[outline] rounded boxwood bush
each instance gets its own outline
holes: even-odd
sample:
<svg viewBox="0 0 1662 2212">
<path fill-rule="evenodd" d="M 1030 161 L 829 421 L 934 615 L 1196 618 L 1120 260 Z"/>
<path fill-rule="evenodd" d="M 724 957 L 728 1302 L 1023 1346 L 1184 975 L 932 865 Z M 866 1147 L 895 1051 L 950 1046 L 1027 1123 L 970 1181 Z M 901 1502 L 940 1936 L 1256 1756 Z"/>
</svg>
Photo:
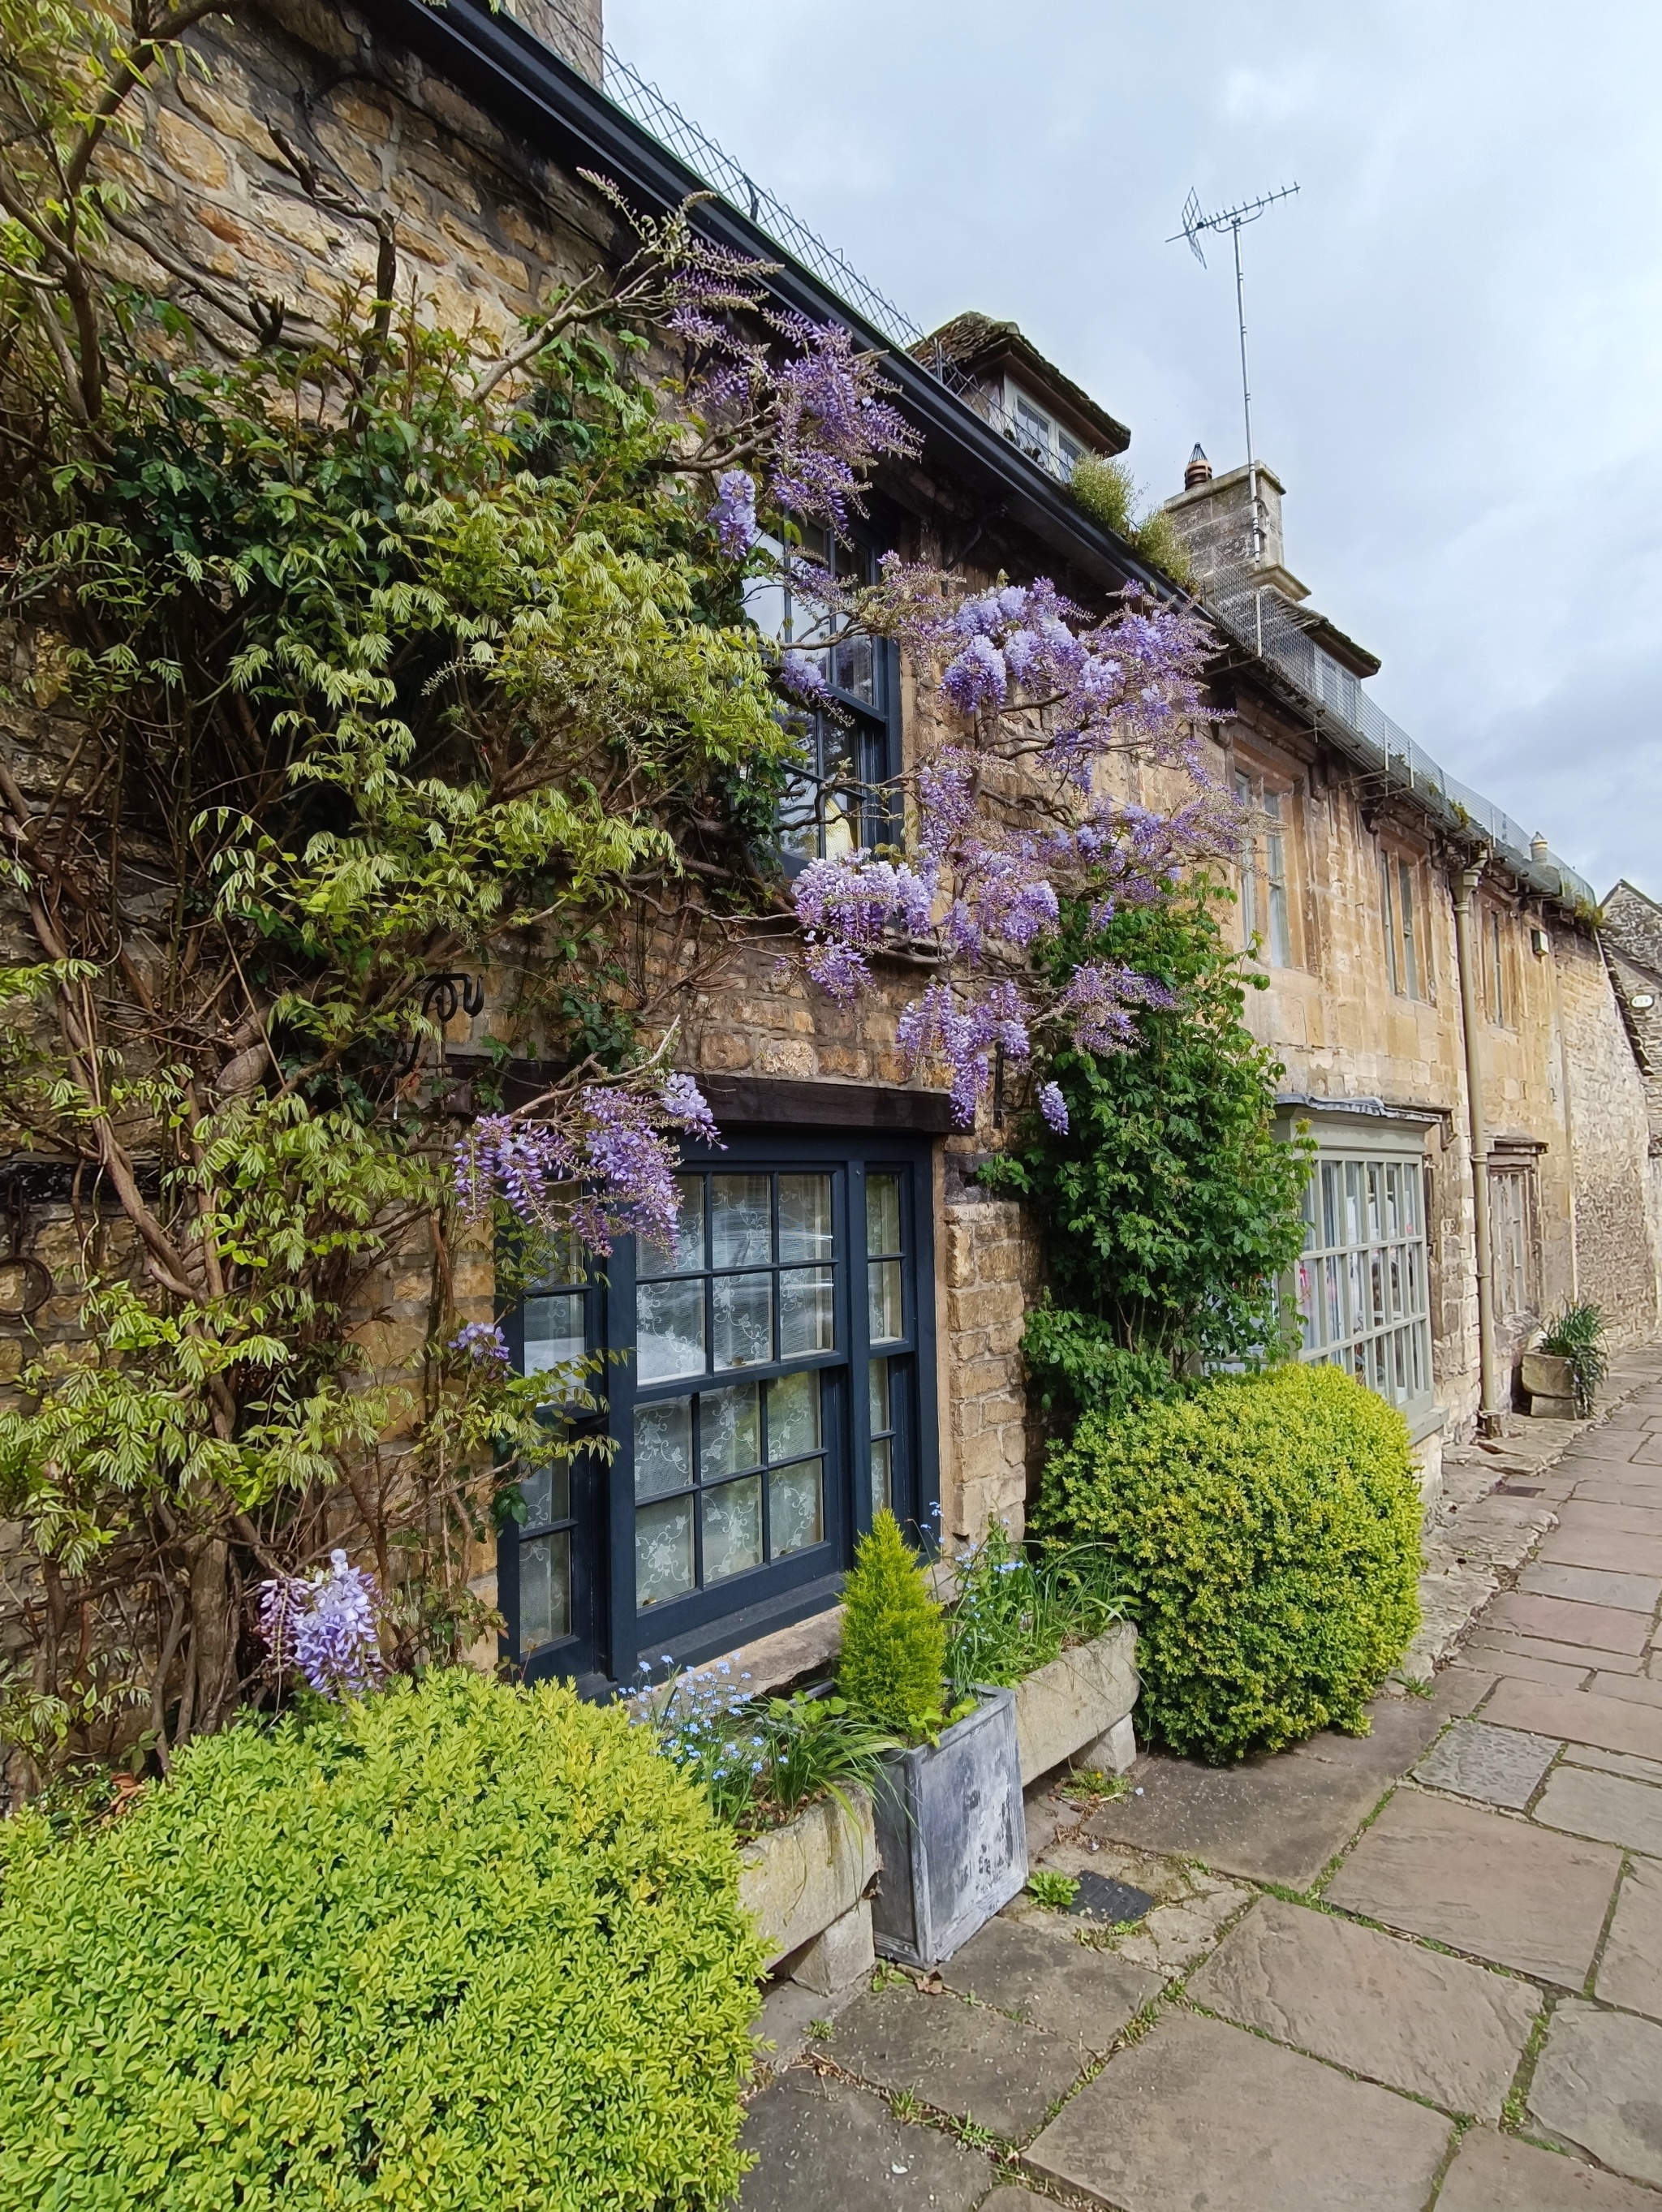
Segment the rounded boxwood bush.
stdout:
<svg viewBox="0 0 1662 2212">
<path fill-rule="evenodd" d="M 1172 1750 L 1221 1762 L 1286 1746 L 1325 1727 L 1366 1733 L 1365 1703 L 1407 1648 L 1417 1627 L 1422 1512 L 1403 1416 L 1336 1368 L 1288 1364 L 1261 1375 L 1214 1380 L 1175 1402 L 1151 1402 L 1117 1417 L 1086 1416 L 1068 1446 L 1051 1453 L 1037 1521 L 1042 1532 L 1101 1544 L 1139 1634 L 1139 1728 Z"/>
<path fill-rule="evenodd" d="M 684 2212 L 726 2202 L 742 2172 L 736 2144 L 762 1948 L 738 1901 L 736 1852 L 701 1796 L 618 1711 L 585 1705 L 563 1686 L 515 1691 L 458 1669 L 387 1691 L 306 1728 L 240 1726 L 184 1753 L 173 1776 L 109 1827 L 64 1845 L 28 1814 L 0 1826 L 0 2207 L 41 2212 L 395 2207 L 412 2212 Z"/>
</svg>

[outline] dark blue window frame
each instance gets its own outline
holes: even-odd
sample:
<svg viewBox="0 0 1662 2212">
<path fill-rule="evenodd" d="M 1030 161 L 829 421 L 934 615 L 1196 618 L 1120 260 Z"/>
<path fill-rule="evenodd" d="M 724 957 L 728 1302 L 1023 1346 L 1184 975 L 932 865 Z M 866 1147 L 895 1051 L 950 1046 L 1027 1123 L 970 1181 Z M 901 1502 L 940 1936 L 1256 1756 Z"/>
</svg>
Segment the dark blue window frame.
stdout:
<svg viewBox="0 0 1662 2212">
<path fill-rule="evenodd" d="M 503 1529 L 499 1544 L 499 1601 L 507 1624 L 502 1654 L 532 1679 L 559 1674 L 594 1689 L 630 1678 L 641 1657 L 693 1663 L 834 1605 L 855 1542 L 874 1516 L 873 1467 L 888 1460 L 888 1496 L 902 1523 L 929 1534 L 939 1486 L 933 1243 L 933 1146 L 928 1137 L 843 1132 L 736 1134 L 725 1152 L 685 1151 L 684 1171 L 704 1175 L 828 1173 L 833 1178 L 835 1348 L 741 1367 L 642 1383 L 636 1372 L 636 1255 L 625 1238 L 581 1292 L 589 1349 L 629 1348 L 627 1357 L 609 1363 L 599 1386 L 607 1403 L 595 1426 L 612 1441 L 612 1457 L 583 1452 L 572 1463 L 569 1513 Z M 819 1373 L 825 1462 L 823 1540 L 655 1606 L 636 1605 L 636 1407 L 750 1382 L 762 1384 L 807 1368 Z M 521 1635 L 520 1546 L 553 1536 L 571 1547 L 570 1633 L 529 1650 Z M 873 1346 L 871 1270 L 893 1266 L 886 1254 L 868 1257 L 867 1176 L 898 1174 L 904 1236 L 898 1268 L 904 1334 Z M 504 1318 L 515 1362 L 524 1356 L 524 1305 Z M 872 1359 L 886 1363 L 886 1392 L 872 1386 Z"/>
</svg>

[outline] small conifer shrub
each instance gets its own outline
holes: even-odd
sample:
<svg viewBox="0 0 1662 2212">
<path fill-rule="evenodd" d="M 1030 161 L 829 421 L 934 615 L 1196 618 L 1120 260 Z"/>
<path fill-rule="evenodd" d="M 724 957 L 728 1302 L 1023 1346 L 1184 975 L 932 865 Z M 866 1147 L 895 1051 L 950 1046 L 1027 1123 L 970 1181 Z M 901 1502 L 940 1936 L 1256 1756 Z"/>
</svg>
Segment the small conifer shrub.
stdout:
<svg viewBox="0 0 1662 2212">
<path fill-rule="evenodd" d="M 944 1717 L 947 1633 L 941 1609 L 932 1595 L 923 1563 L 905 1542 L 894 1516 L 886 1509 L 878 1512 L 870 1533 L 861 1539 L 844 1590 L 844 1616 L 837 1686 L 852 1708 L 910 1742 L 922 1741 L 938 1732 Z"/>
</svg>

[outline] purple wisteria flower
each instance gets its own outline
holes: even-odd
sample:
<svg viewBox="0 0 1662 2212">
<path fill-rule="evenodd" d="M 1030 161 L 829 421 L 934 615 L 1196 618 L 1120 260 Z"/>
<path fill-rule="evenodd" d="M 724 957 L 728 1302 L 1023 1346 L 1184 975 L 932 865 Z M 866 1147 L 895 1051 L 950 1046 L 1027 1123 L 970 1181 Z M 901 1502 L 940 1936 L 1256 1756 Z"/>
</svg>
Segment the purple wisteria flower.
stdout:
<svg viewBox="0 0 1662 2212">
<path fill-rule="evenodd" d="M 666 1079 L 659 1097 L 662 1109 L 671 1121 L 713 1147 L 725 1150 L 712 1110 L 694 1078 L 684 1073 L 674 1073 Z"/>
<path fill-rule="evenodd" d="M 815 705 L 830 700 L 831 689 L 819 665 L 799 651 L 787 651 L 781 655 L 775 673 L 781 689 L 791 697 L 805 704 Z"/>
<path fill-rule="evenodd" d="M 332 1551 L 329 1567 L 301 1577 L 278 1577 L 260 1585 L 260 1628 L 275 1674 L 297 1668 L 314 1691 L 337 1699 L 362 1695 L 377 1685 L 385 1673 L 377 1631 L 386 1607 L 374 1576 L 350 1565 L 344 1550 Z"/>
<path fill-rule="evenodd" d="M 731 558 L 743 558 L 752 550 L 761 536 L 756 513 L 757 489 L 754 479 L 746 471 L 736 469 L 721 473 L 717 481 L 717 496 L 711 514 L 721 552 Z"/>
<path fill-rule="evenodd" d="M 558 1103 L 558 1119 L 481 1115 L 456 1149 L 454 1172 L 458 1194 L 466 1212 L 477 1221 L 498 1199 L 526 1226 L 558 1235 L 569 1230 L 593 1253 L 609 1255 L 617 1234 L 641 1234 L 667 1250 L 673 1248 L 679 1212 L 677 1132 L 685 1131 L 718 1148 L 721 1141 L 708 1103 L 691 1075 L 673 1074 L 646 1088 L 588 1085 Z"/>
<path fill-rule="evenodd" d="M 464 1353 L 478 1366 L 506 1371 L 511 1364 L 510 1352 L 499 1328 L 495 1325 L 476 1322 L 466 1324 L 449 1342 L 447 1348 Z"/>
<path fill-rule="evenodd" d="M 1065 1099 L 1058 1084 L 1052 1080 L 1045 1082 L 1038 1088 L 1038 1099 L 1040 1112 L 1048 1127 L 1056 1134 L 1067 1135 L 1069 1129 L 1069 1117 Z"/>
</svg>

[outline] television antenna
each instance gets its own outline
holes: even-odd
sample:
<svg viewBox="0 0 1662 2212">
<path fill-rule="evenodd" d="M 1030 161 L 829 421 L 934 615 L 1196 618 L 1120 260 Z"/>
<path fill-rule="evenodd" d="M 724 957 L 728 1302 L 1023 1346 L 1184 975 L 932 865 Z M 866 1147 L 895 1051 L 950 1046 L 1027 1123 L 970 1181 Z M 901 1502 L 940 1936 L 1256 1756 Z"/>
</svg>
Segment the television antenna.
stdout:
<svg viewBox="0 0 1662 2212">
<path fill-rule="evenodd" d="M 1182 229 L 1166 242 L 1185 239 L 1202 267 L 1207 266 L 1202 242 L 1203 234 L 1231 234 L 1237 292 L 1240 356 L 1254 563 L 1261 557 L 1263 542 L 1252 433 L 1247 339 L 1240 236 L 1242 228 L 1259 219 L 1274 206 L 1297 195 L 1301 188 L 1296 181 L 1254 199 L 1208 215 L 1203 212 L 1196 191 L 1192 187 L 1181 210 Z"/>
</svg>

